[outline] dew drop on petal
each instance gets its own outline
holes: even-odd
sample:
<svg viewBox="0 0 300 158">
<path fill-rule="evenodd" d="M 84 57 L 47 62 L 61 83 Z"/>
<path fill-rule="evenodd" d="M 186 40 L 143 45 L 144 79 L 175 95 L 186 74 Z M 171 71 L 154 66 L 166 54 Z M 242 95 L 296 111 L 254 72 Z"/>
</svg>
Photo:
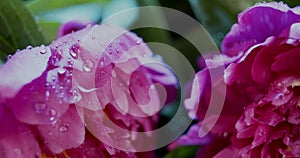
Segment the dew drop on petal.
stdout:
<svg viewBox="0 0 300 158">
<path fill-rule="evenodd" d="M 47 52 L 47 50 L 45 49 L 41 49 L 40 52 L 40 54 L 46 54 Z"/>
<path fill-rule="evenodd" d="M 94 66 L 92 61 L 88 60 L 86 60 L 83 64 L 82 68 L 83 68 L 84 71 L 89 72 L 92 70 L 93 66 Z"/>
<path fill-rule="evenodd" d="M 60 67 L 57 69 L 57 73 L 61 75 L 63 75 L 66 71 L 66 69 L 62 67 Z"/>
<path fill-rule="evenodd" d="M 49 112 L 49 116 L 51 117 L 55 117 L 57 115 L 57 111 L 54 109 L 50 109 Z"/>
<path fill-rule="evenodd" d="M 96 39 L 95 38 L 95 35 L 92 35 L 92 40 Z"/>
<path fill-rule="evenodd" d="M 69 51 L 70 56 L 75 59 L 79 58 L 78 57 L 78 55 L 80 51 L 79 45 L 75 44 L 72 46 L 71 47 Z"/>
<path fill-rule="evenodd" d="M 45 93 L 45 96 L 48 97 L 50 96 L 50 91 L 47 90 Z"/>
<path fill-rule="evenodd" d="M 100 66 L 103 67 L 104 65 L 104 60 L 100 60 Z"/>
<path fill-rule="evenodd" d="M 62 133 L 67 132 L 68 128 L 69 128 L 69 124 L 63 124 L 58 128 L 59 132 L 61 132 Z"/>
<path fill-rule="evenodd" d="M 31 50 L 33 47 L 30 45 L 26 47 L 27 50 Z"/>
<path fill-rule="evenodd" d="M 77 92 L 73 94 L 74 102 L 77 102 L 81 100 L 81 98 L 82 98 L 80 93 L 78 92 Z"/>
<path fill-rule="evenodd" d="M 77 59 L 77 53 L 72 50 L 70 50 L 70 54 L 72 58 L 73 57 L 75 59 Z"/>
<path fill-rule="evenodd" d="M 143 39 L 139 38 L 136 40 L 136 44 L 139 45 L 141 44 L 142 40 Z"/>
<path fill-rule="evenodd" d="M 12 58 L 12 55 L 8 55 L 7 57 L 7 61 L 8 60 Z"/>
</svg>

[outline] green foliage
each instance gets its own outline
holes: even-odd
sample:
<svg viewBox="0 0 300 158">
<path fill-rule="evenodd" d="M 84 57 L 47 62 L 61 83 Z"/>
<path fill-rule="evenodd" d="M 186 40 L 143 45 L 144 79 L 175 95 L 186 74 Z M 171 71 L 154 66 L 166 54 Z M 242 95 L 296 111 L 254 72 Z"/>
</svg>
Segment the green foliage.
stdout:
<svg viewBox="0 0 300 158">
<path fill-rule="evenodd" d="M 196 153 L 199 148 L 199 146 L 181 146 L 183 147 L 179 147 L 174 150 L 170 151 L 164 158 L 194 158 Z"/>
<path fill-rule="evenodd" d="M 269 1 L 271 0 L 225 0 L 227 1 L 221 0 L 189 0 L 191 6 L 193 10 L 195 15 L 197 18 L 201 23 L 209 32 L 214 39 L 216 43 L 220 46 L 221 42 L 226 34 L 230 29 L 233 24 L 237 22 L 237 17 L 238 13 L 239 13 L 246 8 L 251 6 L 258 2 Z"/>
<path fill-rule="evenodd" d="M 45 43 L 47 44 L 51 43 L 55 38 L 56 40 L 57 34 L 57 32 L 61 24 L 59 22 L 45 21 L 40 21 L 38 22 L 41 27 L 42 31 L 45 36 Z"/>
<path fill-rule="evenodd" d="M 77 5 L 89 3 L 98 3 L 102 4 L 108 1 L 109 0 L 34 0 L 27 3 L 27 6 L 32 13 L 37 14 L 48 12 L 54 10 L 60 9 L 74 5 Z"/>
<path fill-rule="evenodd" d="M 299 6 L 300 2 L 300 1 L 296 0 L 276 0 L 276 1 L 281 2 L 282 1 L 282 2 L 287 4 L 291 7 Z"/>
<path fill-rule="evenodd" d="M 22 49 L 29 45 L 35 46 L 44 43 L 44 37 L 39 26 L 37 24 L 31 13 L 27 9 L 23 4 L 23 2 L 19 0 L 2 0 L 0 3 L 0 51 L 2 60 L 5 60 L 7 55 L 14 53 L 18 49 Z"/>
</svg>

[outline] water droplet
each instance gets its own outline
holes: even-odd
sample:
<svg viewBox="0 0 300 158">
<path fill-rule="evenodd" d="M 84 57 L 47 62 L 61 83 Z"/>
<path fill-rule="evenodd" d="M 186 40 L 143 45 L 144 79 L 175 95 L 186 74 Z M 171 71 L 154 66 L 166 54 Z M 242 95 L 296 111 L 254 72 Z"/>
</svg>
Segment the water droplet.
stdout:
<svg viewBox="0 0 300 158">
<path fill-rule="evenodd" d="M 92 40 L 96 39 L 95 38 L 95 35 L 92 35 Z"/>
<path fill-rule="evenodd" d="M 70 54 L 72 58 L 73 57 L 75 59 L 77 59 L 77 53 L 72 50 L 70 50 Z"/>
<path fill-rule="evenodd" d="M 103 67 L 104 65 L 104 60 L 101 59 L 100 62 L 100 66 Z"/>
<path fill-rule="evenodd" d="M 136 44 L 139 45 L 141 44 L 142 40 L 143 39 L 139 38 L 136 40 Z"/>
<path fill-rule="evenodd" d="M 35 105 L 34 103 L 34 108 L 35 112 L 40 113 L 42 113 L 47 107 L 48 106 L 44 103 L 36 103 Z"/>
<path fill-rule="evenodd" d="M 116 49 L 116 52 L 119 53 L 120 53 L 119 49 Z"/>
<path fill-rule="evenodd" d="M 72 67 L 74 63 L 69 57 L 68 59 L 68 66 L 71 67 Z"/>
<path fill-rule="evenodd" d="M 62 125 L 58 128 L 59 132 L 64 133 L 65 131 L 66 133 L 69 127 L 69 124 L 64 124 Z"/>
<path fill-rule="evenodd" d="M 88 60 L 86 60 L 83 64 L 82 68 L 83 68 L 84 71 L 89 72 L 92 70 L 93 66 L 94 66 L 92 61 Z"/>
<path fill-rule="evenodd" d="M 70 48 L 70 49 L 69 53 L 72 58 L 77 59 L 78 57 L 78 53 L 80 52 L 80 48 L 79 45 L 75 44 Z"/>
<path fill-rule="evenodd" d="M 40 54 L 46 54 L 47 52 L 47 50 L 45 49 L 41 49 L 40 52 Z"/>
<path fill-rule="evenodd" d="M 46 82 L 45 86 L 48 87 L 50 86 L 50 83 L 48 82 Z"/>
<path fill-rule="evenodd" d="M 45 96 L 48 97 L 50 96 L 50 92 L 48 90 L 45 92 Z"/>
<path fill-rule="evenodd" d="M 80 92 L 76 91 L 74 92 L 73 93 L 74 102 L 77 102 L 81 100 L 81 96 Z"/>
<path fill-rule="evenodd" d="M 7 57 L 7 61 L 8 60 L 12 58 L 12 55 L 8 55 Z"/>
<path fill-rule="evenodd" d="M 27 50 L 31 50 L 33 47 L 30 45 L 26 47 Z"/>
<path fill-rule="evenodd" d="M 66 69 L 62 67 L 60 67 L 57 69 L 57 73 L 61 75 L 63 75 L 66 71 Z"/>
<path fill-rule="evenodd" d="M 56 118 L 57 112 L 55 109 L 50 109 L 48 112 L 49 116 L 50 116 L 49 120 L 50 120 L 52 124 L 56 124 L 57 122 Z"/>
<path fill-rule="evenodd" d="M 56 77 L 53 76 L 52 79 L 53 83 L 54 82 L 56 81 Z"/>
<path fill-rule="evenodd" d="M 54 109 L 50 109 L 49 112 L 49 116 L 53 117 L 57 115 L 57 111 Z"/>
<path fill-rule="evenodd" d="M 109 54 L 112 54 L 112 51 L 110 49 Z"/>
</svg>

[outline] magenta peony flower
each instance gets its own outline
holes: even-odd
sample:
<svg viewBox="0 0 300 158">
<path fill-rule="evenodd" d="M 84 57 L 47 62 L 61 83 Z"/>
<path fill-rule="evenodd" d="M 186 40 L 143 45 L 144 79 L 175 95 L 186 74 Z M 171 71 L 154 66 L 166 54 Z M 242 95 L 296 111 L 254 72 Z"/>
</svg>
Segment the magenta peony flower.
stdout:
<svg viewBox="0 0 300 158">
<path fill-rule="evenodd" d="M 150 50 L 142 40 L 134 34 L 123 29 L 108 25 L 95 25 L 61 37 L 54 41 L 48 46 L 42 46 L 33 48 L 30 46 L 12 56 L 0 69 L 0 157 L 10 158 L 49 157 L 154 157 L 153 153 L 149 152 L 143 153 L 135 153 L 138 144 L 143 140 L 130 132 L 120 132 L 111 125 L 117 125 L 126 131 L 150 131 L 154 129 L 158 118 L 157 112 L 161 109 L 168 97 L 162 86 L 170 89 L 175 88 L 177 83 L 176 79 L 160 60 L 155 58 Z"/>
<path fill-rule="evenodd" d="M 230 74 L 227 79 L 229 84 L 236 84 L 240 86 L 245 83 L 247 87 L 255 87 L 261 91 L 253 91 L 260 97 L 246 108 L 242 116 L 236 124 L 237 134 L 236 133 L 237 140 L 233 141 L 235 145 L 241 148 L 240 154 L 244 157 L 300 157 L 299 146 L 300 138 L 298 133 L 300 125 L 299 94 L 299 72 L 296 64 L 299 57 L 299 43 L 300 35 L 297 40 L 293 33 L 286 36 L 284 35 L 278 38 L 271 37 L 264 43 L 258 46 L 254 46 L 242 57 L 240 61 L 230 66 Z M 300 24 L 295 22 L 289 29 L 289 33 L 298 32 Z M 242 70 L 250 72 L 248 80 L 240 80 L 245 77 L 244 73 L 240 73 Z M 254 93 L 250 91 L 247 93 Z"/>
<path fill-rule="evenodd" d="M 202 146 L 196 156 L 197 158 L 204 157 L 225 158 L 233 158 L 248 157 L 252 158 L 263 157 L 300 157 L 300 145 L 299 128 L 300 120 L 299 99 L 300 72 L 297 65 L 300 58 L 299 50 L 300 42 L 300 16 L 299 7 L 291 9 L 286 5 L 282 3 L 260 3 L 239 14 L 238 19 L 238 24 L 235 24 L 225 38 L 222 44 L 222 50 L 225 55 L 217 56 L 212 60 L 206 60 L 207 67 L 196 75 L 190 98 L 185 100 L 185 105 L 191 115 L 195 114 L 199 120 L 198 127 L 209 124 L 211 119 L 217 119 L 217 122 L 207 136 L 209 139 L 191 137 L 191 131 L 173 144 L 177 145 L 186 145 L 179 140 L 191 138 L 197 143 Z M 209 105 L 211 95 L 210 93 L 212 88 L 219 89 L 217 88 L 224 83 L 226 84 L 226 94 L 219 94 L 226 97 L 221 115 L 204 120 L 204 115 L 209 106 L 218 107 L 222 106 L 214 104 Z M 225 72 L 213 73 L 218 75 L 210 77 L 208 71 L 215 71 L 220 65 L 218 61 L 222 61 L 226 68 Z M 215 82 L 211 83 L 211 78 L 215 78 L 216 76 L 220 77 L 220 82 Z M 216 145 L 216 142 L 223 142 Z M 192 128 L 189 130 L 196 130 Z"/>
</svg>

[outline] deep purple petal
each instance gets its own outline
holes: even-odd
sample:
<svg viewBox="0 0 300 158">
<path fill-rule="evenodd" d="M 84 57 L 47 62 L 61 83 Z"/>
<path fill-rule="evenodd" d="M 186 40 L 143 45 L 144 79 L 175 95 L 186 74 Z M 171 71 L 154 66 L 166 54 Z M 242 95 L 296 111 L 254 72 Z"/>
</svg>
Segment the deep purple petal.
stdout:
<svg viewBox="0 0 300 158">
<path fill-rule="evenodd" d="M 58 31 L 58 33 L 57 37 L 60 37 L 70 33 L 75 32 L 84 28 L 88 25 L 86 24 L 85 24 L 79 21 L 72 21 L 65 23 L 61 25 Z"/>
<path fill-rule="evenodd" d="M 204 137 L 199 137 L 199 133 L 198 135 L 200 129 L 200 125 L 198 124 L 197 124 L 190 127 L 188 133 L 182 136 L 178 139 L 171 143 L 168 147 L 168 149 L 172 150 L 176 148 L 177 147 L 182 146 L 199 145 L 205 145 L 209 143 L 212 139 L 212 135 L 207 135 Z"/>
<path fill-rule="evenodd" d="M 226 36 L 223 41 L 222 46 L 222 52 L 230 56 L 235 56 L 241 52 L 243 52 L 250 47 L 254 45 L 265 41 L 268 37 L 273 36 L 279 36 L 282 31 L 289 26 L 294 23 L 300 21 L 300 16 L 297 12 L 292 10 L 288 8 L 288 6 L 282 3 L 272 2 L 274 3 L 260 3 L 250 8 L 239 14 L 238 19 L 238 24 L 233 25 L 232 29 Z"/>
</svg>

